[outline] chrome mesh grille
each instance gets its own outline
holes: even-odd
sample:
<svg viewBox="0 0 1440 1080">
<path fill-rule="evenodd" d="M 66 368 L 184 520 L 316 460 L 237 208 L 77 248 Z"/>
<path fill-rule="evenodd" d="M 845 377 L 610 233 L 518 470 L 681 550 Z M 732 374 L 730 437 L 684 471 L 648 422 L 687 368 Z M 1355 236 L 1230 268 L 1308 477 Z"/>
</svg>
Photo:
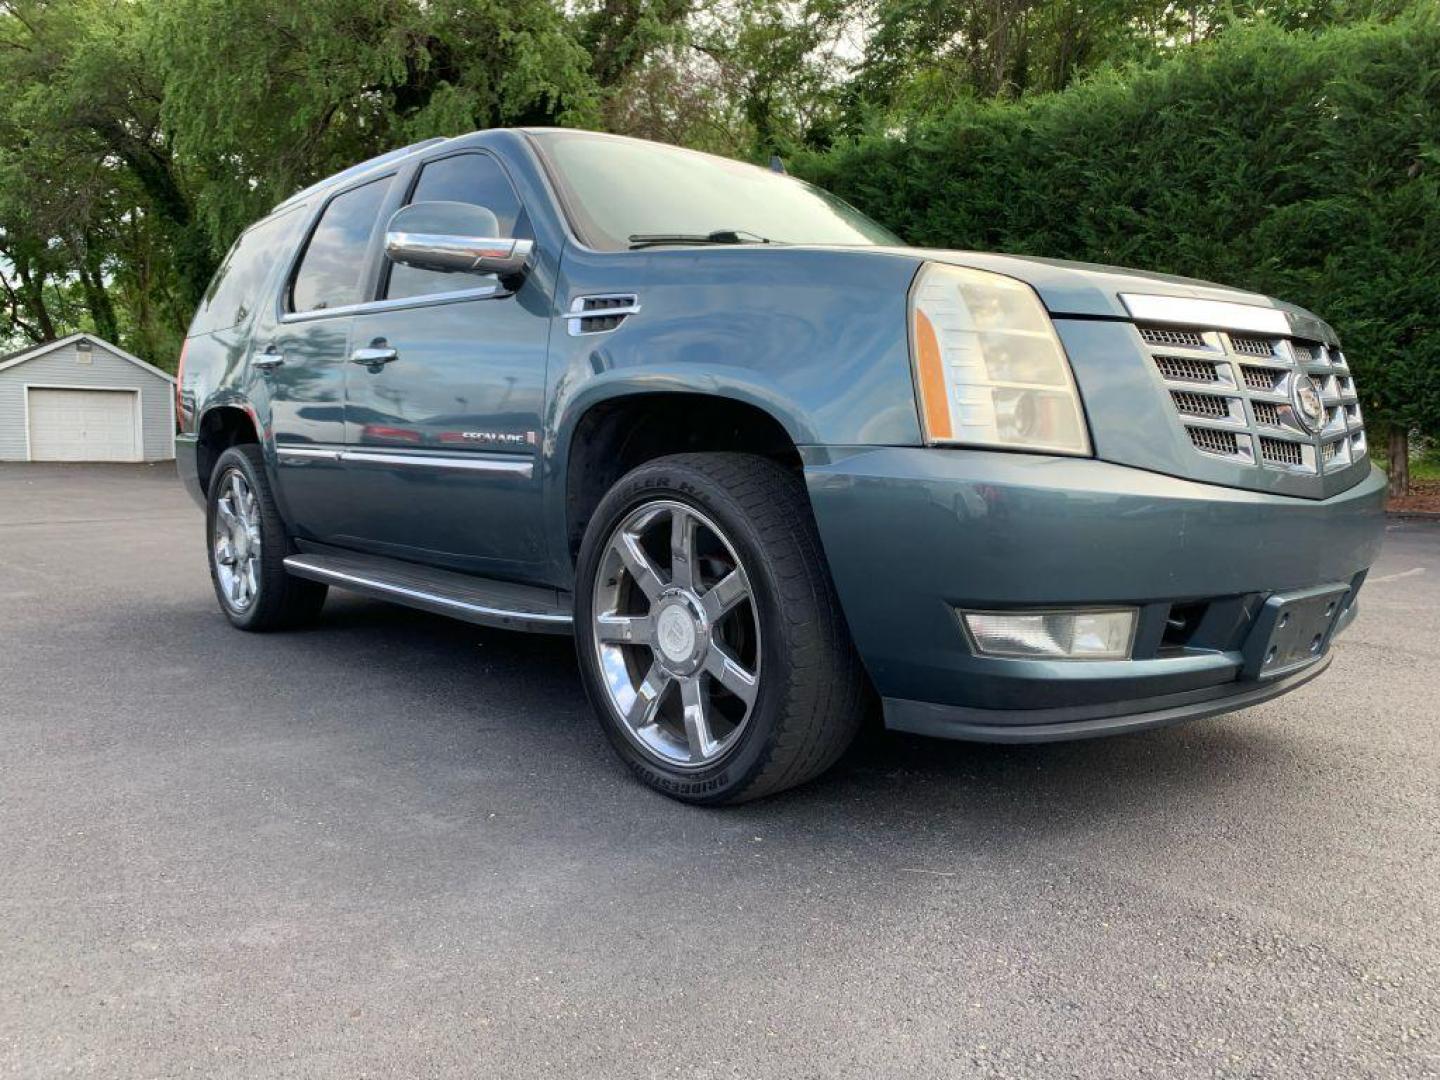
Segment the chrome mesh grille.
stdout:
<svg viewBox="0 0 1440 1080">
<path fill-rule="evenodd" d="M 1285 382 L 1287 375 L 1286 370 L 1250 365 L 1241 365 L 1241 372 L 1242 378 L 1246 387 L 1251 390 L 1267 393 L 1276 393 Z"/>
<path fill-rule="evenodd" d="M 1281 418 L 1279 406 L 1272 402 L 1252 401 L 1252 409 L 1257 423 L 1268 426 L 1277 427 L 1281 425 Z"/>
<path fill-rule="evenodd" d="M 1277 341 L 1273 339 L 1242 336 L 1231 336 L 1231 347 L 1234 353 L 1245 356 L 1262 357 L 1270 357 L 1276 354 Z"/>
<path fill-rule="evenodd" d="M 1265 462 L 1293 466 L 1303 465 L 1304 459 L 1301 443 L 1262 436 L 1260 440 L 1262 457 Z"/>
<path fill-rule="evenodd" d="M 1239 447 L 1236 435 L 1232 432 L 1209 428 L 1195 427 L 1187 427 L 1190 438 L 1197 449 L 1206 453 L 1228 457 L 1236 457 L 1239 453 Z"/>
<path fill-rule="evenodd" d="M 1179 330 L 1157 327 L 1140 327 L 1141 336 L 1146 343 L 1152 345 L 1201 348 L 1204 344 L 1202 336 L 1198 331 Z"/>
<path fill-rule="evenodd" d="M 1346 467 L 1366 455 L 1367 445 L 1354 380 L 1340 348 L 1319 342 L 1227 332 L 1208 328 L 1181 329 L 1141 325 L 1136 328 L 1193 448 L 1202 454 L 1262 468 L 1316 475 Z M 1304 375 L 1313 380 L 1325 410 L 1319 433 L 1306 428 L 1298 412 L 1304 395 L 1296 396 L 1296 383 Z"/>
<path fill-rule="evenodd" d="M 1178 410 L 1183 413 L 1195 416 L 1215 418 L 1222 418 L 1230 415 L 1227 399 L 1213 395 L 1182 391 L 1172 391 L 1172 397 Z"/>
<path fill-rule="evenodd" d="M 1156 356 L 1155 361 L 1163 376 L 1168 380 L 1207 383 L 1220 382 L 1216 364 L 1187 358 L 1170 356 Z"/>
</svg>

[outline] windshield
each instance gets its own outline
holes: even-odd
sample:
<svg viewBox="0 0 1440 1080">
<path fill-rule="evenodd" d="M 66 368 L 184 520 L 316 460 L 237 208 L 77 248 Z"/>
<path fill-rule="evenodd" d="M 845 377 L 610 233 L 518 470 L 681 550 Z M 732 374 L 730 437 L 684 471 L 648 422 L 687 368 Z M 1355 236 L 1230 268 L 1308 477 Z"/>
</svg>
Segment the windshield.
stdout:
<svg viewBox="0 0 1440 1080">
<path fill-rule="evenodd" d="M 899 238 L 829 193 L 792 177 L 720 157 L 639 140 L 574 131 L 533 131 L 548 161 L 579 235 L 592 247 L 617 251 L 632 246 L 632 237 L 684 236 L 699 237 L 733 233 L 740 242 L 855 245 L 899 245 Z"/>
</svg>

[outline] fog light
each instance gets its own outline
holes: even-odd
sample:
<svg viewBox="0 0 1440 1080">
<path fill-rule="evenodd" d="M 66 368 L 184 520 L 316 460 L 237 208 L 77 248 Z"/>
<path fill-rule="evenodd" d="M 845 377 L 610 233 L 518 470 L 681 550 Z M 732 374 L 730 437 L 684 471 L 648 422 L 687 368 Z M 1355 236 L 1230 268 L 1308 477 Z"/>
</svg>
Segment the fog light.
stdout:
<svg viewBox="0 0 1440 1080">
<path fill-rule="evenodd" d="M 963 621 L 976 652 L 982 655 L 1011 658 L 1116 660 L 1129 658 L 1136 624 L 1136 608 L 1106 610 L 1080 609 L 1065 611 L 990 612 L 962 611 Z"/>
</svg>

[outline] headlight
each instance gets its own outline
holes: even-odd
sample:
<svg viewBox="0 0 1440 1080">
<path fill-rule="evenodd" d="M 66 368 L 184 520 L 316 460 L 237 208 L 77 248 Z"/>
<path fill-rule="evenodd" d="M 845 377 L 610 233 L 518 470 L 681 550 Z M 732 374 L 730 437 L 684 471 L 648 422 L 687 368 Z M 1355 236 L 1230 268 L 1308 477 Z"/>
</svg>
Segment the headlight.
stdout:
<svg viewBox="0 0 1440 1080">
<path fill-rule="evenodd" d="M 932 443 L 983 445 L 1061 454 L 1090 455 L 1091 448 L 1080 400 L 1069 365 L 1049 316 L 1035 292 L 1023 282 L 987 271 L 929 263 L 921 269 L 911 293 L 911 348 L 926 439 Z"/>
</svg>

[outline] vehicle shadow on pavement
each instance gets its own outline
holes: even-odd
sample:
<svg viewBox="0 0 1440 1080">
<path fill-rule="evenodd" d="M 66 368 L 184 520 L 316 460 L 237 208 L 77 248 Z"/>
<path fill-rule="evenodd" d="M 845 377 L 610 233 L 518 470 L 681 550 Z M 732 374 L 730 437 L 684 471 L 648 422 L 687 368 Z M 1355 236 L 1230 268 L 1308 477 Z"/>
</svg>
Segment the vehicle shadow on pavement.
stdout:
<svg viewBox="0 0 1440 1080">
<path fill-rule="evenodd" d="M 1224 802 L 1234 790 L 1276 789 L 1297 765 L 1287 739 L 1255 718 L 1254 711 L 1161 730 L 1078 742 L 1008 746 L 944 741 L 884 732 L 876 720 L 834 770 L 800 789 L 720 812 L 732 825 L 813 828 L 819 823 L 842 823 L 850 833 L 915 828 L 935 839 L 1003 833 L 1102 831 L 1108 822 L 1171 818 L 1199 806 Z M 358 665 L 381 673 L 391 694 L 432 695 L 435 678 L 443 678 L 450 707 L 425 712 L 427 723 L 472 734 L 477 752 L 508 754 L 534 773 L 544 797 L 582 803 L 591 821 L 612 811 L 622 820 L 675 805 L 632 780 L 607 745 L 589 710 L 575 666 L 572 639 L 491 630 L 348 596 L 330 600 L 320 627 L 303 633 L 314 664 Z M 718 811 L 678 807 L 685 814 L 712 818 Z"/>
</svg>

